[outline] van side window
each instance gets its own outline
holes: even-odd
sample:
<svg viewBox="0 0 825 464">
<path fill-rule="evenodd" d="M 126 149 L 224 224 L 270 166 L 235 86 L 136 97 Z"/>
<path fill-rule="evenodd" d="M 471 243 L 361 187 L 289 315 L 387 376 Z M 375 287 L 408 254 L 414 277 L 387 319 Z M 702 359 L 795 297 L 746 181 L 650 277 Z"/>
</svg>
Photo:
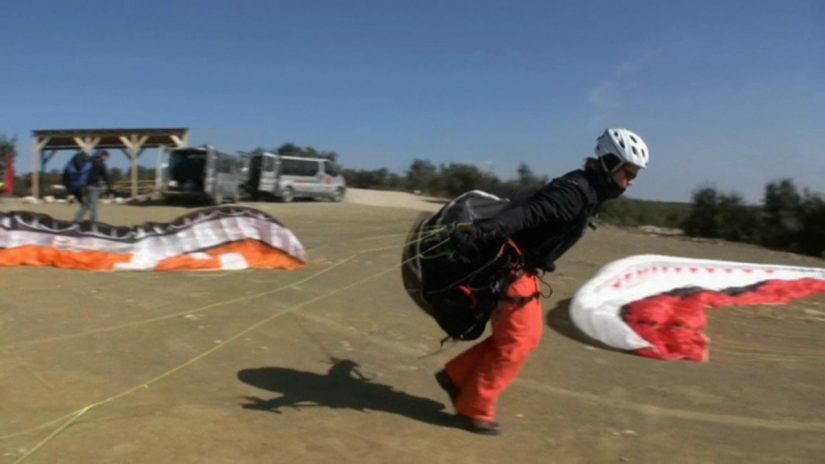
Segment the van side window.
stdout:
<svg viewBox="0 0 825 464">
<path fill-rule="evenodd" d="M 220 156 L 217 161 L 217 171 L 223 173 L 232 173 L 232 159 L 227 156 Z"/>
<path fill-rule="evenodd" d="M 275 167 L 275 160 L 273 157 L 267 156 L 263 156 L 263 160 L 262 169 L 266 171 L 273 171 Z"/>
<path fill-rule="evenodd" d="M 324 161 L 324 169 L 327 174 L 331 176 L 336 177 L 340 175 L 341 171 L 340 167 L 331 161 Z"/>
<path fill-rule="evenodd" d="M 282 169 L 281 171 L 283 175 L 306 176 L 317 176 L 319 169 L 319 163 L 315 161 L 290 159 L 281 159 Z"/>
</svg>

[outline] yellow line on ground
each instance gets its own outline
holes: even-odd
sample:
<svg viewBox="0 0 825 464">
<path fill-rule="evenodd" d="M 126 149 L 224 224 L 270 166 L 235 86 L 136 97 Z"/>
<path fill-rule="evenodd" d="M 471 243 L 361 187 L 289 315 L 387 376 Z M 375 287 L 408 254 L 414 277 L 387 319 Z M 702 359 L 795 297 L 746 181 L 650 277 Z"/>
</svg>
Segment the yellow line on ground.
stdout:
<svg viewBox="0 0 825 464">
<path fill-rule="evenodd" d="M 0 437 L 0 439 L 7 439 L 46 428 L 51 425 L 63 421 L 58 427 L 13 463 L 16 464 L 21 463 L 86 413 L 91 410 L 129 395 L 142 388 L 146 388 L 210 355 L 221 348 L 254 330 L 281 316 L 319 301 L 338 294 L 396 270 L 396 265 L 388 268 L 324 294 L 317 296 L 306 301 L 286 308 L 246 328 L 209 349 L 193 357 L 181 364 L 164 372 L 141 384 L 136 385 L 122 392 L 99 401 L 85 406 L 73 412 L 33 428 L 12 434 Z M 338 266 L 354 258 L 356 254 L 339 263 L 329 267 L 326 271 Z M 244 301 L 250 298 L 237 298 L 220 303 Z M 447 241 L 435 244 L 434 248 L 441 246 Z M 317 277 L 321 273 L 316 273 L 313 277 Z M 255 296 L 274 292 L 270 291 Z M 212 307 L 218 304 L 214 304 L 205 307 Z M 309 277 L 302 281 L 308 281 Z M 193 311 L 182 313 L 187 314 Z"/>
</svg>

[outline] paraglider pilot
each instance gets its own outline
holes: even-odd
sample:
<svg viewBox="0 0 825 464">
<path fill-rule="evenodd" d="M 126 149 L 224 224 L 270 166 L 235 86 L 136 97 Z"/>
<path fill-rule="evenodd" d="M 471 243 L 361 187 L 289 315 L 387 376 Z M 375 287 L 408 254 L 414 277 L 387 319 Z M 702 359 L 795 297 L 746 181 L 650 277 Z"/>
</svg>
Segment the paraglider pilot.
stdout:
<svg viewBox="0 0 825 464">
<path fill-rule="evenodd" d="M 587 158 L 582 169 L 575 170 L 555 179 L 524 201 L 514 203 L 493 217 L 457 227 L 449 237 L 457 255 L 471 258 L 487 250 L 501 247 L 506 242 L 512 244 L 522 256 L 523 265 L 513 276 L 505 297 L 490 315 L 492 335 L 451 360 L 435 376 L 439 384 L 449 395 L 462 426 L 476 433 L 496 435 L 502 431 L 496 420 L 495 408 L 498 398 L 514 379 L 530 354 L 538 345 L 542 334 L 543 320 L 539 274 L 554 270 L 554 262 L 578 241 L 603 202 L 620 196 L 634 181 L 640 170 L 648 166 L 649 150 L 640 136 L 626 129 L 609 127 L 598 139 L 594 157 Z"/>
</svg>

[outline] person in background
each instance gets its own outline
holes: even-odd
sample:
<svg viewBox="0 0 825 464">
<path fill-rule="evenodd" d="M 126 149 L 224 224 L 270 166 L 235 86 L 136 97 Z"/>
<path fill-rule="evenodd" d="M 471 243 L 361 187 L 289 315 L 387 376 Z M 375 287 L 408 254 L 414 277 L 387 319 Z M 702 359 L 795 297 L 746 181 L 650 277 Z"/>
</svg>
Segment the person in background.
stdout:
<svg viewBox="0 0 825 464">
<path fill-rule="evenodd" d="M 85 168 L 89 161 L 89 155 L 84 151 L 77 151 L 66 165 L 63 172 L 62 182 L 69 196 L 69 203 L 76 201 L 82 204 L 83 194 L 83 188 L 85 185 L 87 177 L 83 173 Z"/>
<path fill-rule="evenodd" d="M 98 222 L 98 206 L 100 195 L 101 181 L 105 183 L 106 191 L 110 193 L 112 189 L 110 179 L 108 175 L 108 169 L 106 164 L 109 158 L 109 153 L 104 149 L 90 158 L 91 168 L 81 192 L 81 205 L 74 218 L 74 222 L 81 222 L 88 212 L 91 222 Z"/>
<path fill-rule="evenodd" d="M 462 426 L 473 432 L 495 436 L 502 431 L 496 420 L 495 408 L 499 397 L 509 386 L 541 339 L 543 319 L 539 276 L 544 272 L 552 272 L 555 268 L 554 262 L 578 241 L 603 202 L 618 197 L 633 184 L 640 170 L 648 166 L 649 150 L 641 137 L 627 129 L 609 128 L 598 139 L 594 157 L 586 158 L 583 169 L 572 171 L 550 182 L 525 201 L 514 203 L 492 218 L 458 226 L 451 234 L 450 239 L 458 256 L 472 257 L 498 250 L 508 240 L 520 253 L 523 264 L 513 276 L 502 302 L 491 313 L 492 335 L 451 360 L 435 376 L 438 383 L 449 395 Z"/>
</svg>

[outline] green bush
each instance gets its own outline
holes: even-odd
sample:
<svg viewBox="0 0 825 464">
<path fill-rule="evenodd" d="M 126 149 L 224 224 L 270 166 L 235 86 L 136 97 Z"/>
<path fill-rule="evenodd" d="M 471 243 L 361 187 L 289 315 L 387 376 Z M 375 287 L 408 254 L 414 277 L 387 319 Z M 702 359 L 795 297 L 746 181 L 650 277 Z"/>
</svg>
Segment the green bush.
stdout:
<svg viewBox="0 0 825 464">
<path fill-rule="evenodd" d="M 778 182 L 771 182 L 766 186 L 762 206 L 747 206 L 738 194 L 720 194 L 712 187 L 703 187 L 694 192 L 692 206 L 683 226 L 688 235 L 701 237 L 718 238 L 761 245 L 766 247 L 817 256 L 825 256 L 825 202 L 821 195 L 806 191 L 800 194 L 793 182 L 789 179 L 784 179 Z"/>
<path fill-rule="evenodd" d="M 600 220 L 606 223 L 622 226 L 631 227 L 646 225 L 669 228 L 681 228 L 689 212 L 690 205 L 686 203 L 650 201 L 622 197 L 606 202 L 603 206 L 600 216 Z"/>
</svg>

